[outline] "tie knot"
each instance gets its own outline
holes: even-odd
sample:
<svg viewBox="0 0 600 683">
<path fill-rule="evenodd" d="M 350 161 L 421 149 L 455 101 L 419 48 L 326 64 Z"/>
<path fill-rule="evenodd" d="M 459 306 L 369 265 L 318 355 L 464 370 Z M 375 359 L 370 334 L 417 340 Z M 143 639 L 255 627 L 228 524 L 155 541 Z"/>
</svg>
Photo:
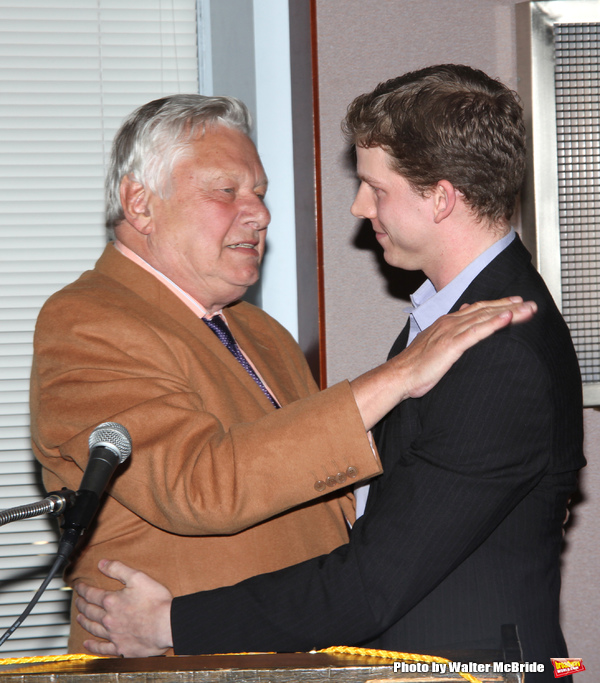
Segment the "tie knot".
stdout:
<svg viewBox="0 0 600 683">
<path fill-rule="evenodd" d="M 202 319 L 206 324 L 217 336 L 224 345 L 230 350 L 237 345 L 236 344 L 232 334 L 223 318 L 219 315 L 215 315 L 211 319 L 203 318 Z"/>
</svg>

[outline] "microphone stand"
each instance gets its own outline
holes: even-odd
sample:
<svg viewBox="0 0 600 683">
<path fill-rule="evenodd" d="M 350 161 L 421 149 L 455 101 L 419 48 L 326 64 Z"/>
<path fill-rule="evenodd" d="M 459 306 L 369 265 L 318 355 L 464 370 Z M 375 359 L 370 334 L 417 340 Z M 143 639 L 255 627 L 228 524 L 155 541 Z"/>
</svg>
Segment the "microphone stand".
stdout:
<svg viewBox="0 0 600 683">
<path fill-rule="evenodd" d="M 44 514 L 48 514 L 51 516 L 57 516 L 63 513 L 67 509 L 74 505 L 76 497 L 76 493 L 69 489 L 64 488 L 60 491 L 50 492 L 47 497 L 37 502 L 0 511 L 0 527 L 11 522 L 30 518 Z"/>
<path fill-rule="evenodd" d="M 63 488 L 62 490 L 49 493 L 45 499 L 37 502 L 0 511 L 0 526 L 14 521 L 26 519 L 43 514 L 48 514 L 56 517 L 75 504 L 76 493 L 69 489 Z M 66 562 L 66 557 L 58 555 L 42 584 L 30 602 L 22 613 L 12 625 L 0 638 L 0 647 L 23 622 L 35 606 L 53 578 Z"/>
<path fill-rule="evenodd" d="M 24 519 L 46 513 L 55 516 L 65 513 L 62 524 L 63 532 L 58 546 L 57 555 L 48 575 L 32 600 L 22 614 L 0 639 L 0 646 L 4 643 L 29 614 L 56 573 L 66 565 L 75 547 L 96 513 L 102 496 L 116 467 L 129 457 L 132 447 L 131 438 L 128 431 L 123 425 L 112 422 L 105 422 L 94 429 L 89 439 L 90 456 L 79 489 L 77 493 L 65 488 L 60 491 L 51 492 L 48 497 L 38 503 L 10 509 L 0 513 L 0 525 L 19 519 Z"/>
</svg>

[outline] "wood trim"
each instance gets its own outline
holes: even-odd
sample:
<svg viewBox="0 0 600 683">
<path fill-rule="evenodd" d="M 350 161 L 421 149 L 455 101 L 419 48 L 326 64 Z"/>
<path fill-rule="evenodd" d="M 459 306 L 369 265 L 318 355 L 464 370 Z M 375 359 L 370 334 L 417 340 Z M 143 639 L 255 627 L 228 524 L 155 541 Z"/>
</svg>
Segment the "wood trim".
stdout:
<svg viewBox="0 0 600 683">
<path fill-rule="evenodd" d="M 326 322 L 325 313 L 324 268 L 322 202 L 321 151 L 319 93 L 318 60 L 317 5 L 317 0 L 310 0 L 311 51 L 312 63 L 313 124 L 315 199 L 316 248 L 317 264 L 318 307 L 319 349 L 319 381 L 321 389 L 327 388 Z"/>
</svg>

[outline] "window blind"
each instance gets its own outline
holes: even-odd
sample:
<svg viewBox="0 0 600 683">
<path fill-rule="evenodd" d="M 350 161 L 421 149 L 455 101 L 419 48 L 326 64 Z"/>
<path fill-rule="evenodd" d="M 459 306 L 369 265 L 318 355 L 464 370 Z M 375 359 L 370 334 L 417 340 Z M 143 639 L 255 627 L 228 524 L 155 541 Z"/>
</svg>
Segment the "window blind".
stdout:
<svg viewBox="0 0 600 683">
<path fill-rule="evenodd" d="M 600 196 L 597 183 L 600 178 L 600 134 L 599 130 L 600 80 L 600 23 L 595 23 L 555 24 L 555 75 L 558 169 L 558 193 L 560 226 L 563 315 L 570 328 L 580 365 L 584 384 L 600 383 L 600 345 L 598 341 L 600 329 L 600 305 L 598 294 L 600 287 L 600 246 L 597 229 L 600 213 Z"/>
<path fill-rule="evenodd" d="M 28 394 L 33 332 L 38 311 L 48 296 L 94 265 L 106 242 L 103 212 L 103 177 L 113 135 L 125 116 L 142 103 L 167 94 L 198 91 L 196 0 L 53 0 L 0 0 L 0 289 L 0 508 L 5 509 L 43 498 L 40 475 L 30 449 Z M 0 526 L 0 633 L 10 626 L 31 599 L 53 557 L 57 538 L 55 522 L 41 517 Z M 66 652 L 69 593 L 56 578 L 26 621 L 1 648 L 0 657 Z"/>
</svg>

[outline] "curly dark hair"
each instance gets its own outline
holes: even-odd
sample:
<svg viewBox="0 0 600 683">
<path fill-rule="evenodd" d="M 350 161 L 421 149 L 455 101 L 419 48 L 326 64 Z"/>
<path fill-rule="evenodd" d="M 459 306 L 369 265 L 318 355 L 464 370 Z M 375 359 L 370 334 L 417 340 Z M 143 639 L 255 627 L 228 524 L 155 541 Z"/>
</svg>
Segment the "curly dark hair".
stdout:
<svg viewBox="0 0 600 683">
<path fill-rule="evenodd" d="M 479 70 L 464 65 L 444 64 L 417 70 L 379 84 L 372 92 L 357 97 L 349 107 L 342 128 L 349 143 L 363 147 L 381 147 L 391 156 L 395 170 L 408 180 L 414 189 L 424 196 L 438 181 L 446 179 L 462 192 L 467 202 L 479 217 L 494 222 L 510 218 L 524 177 L 526 146 L 522 107 L 517 94 Z"/>
</svg>

